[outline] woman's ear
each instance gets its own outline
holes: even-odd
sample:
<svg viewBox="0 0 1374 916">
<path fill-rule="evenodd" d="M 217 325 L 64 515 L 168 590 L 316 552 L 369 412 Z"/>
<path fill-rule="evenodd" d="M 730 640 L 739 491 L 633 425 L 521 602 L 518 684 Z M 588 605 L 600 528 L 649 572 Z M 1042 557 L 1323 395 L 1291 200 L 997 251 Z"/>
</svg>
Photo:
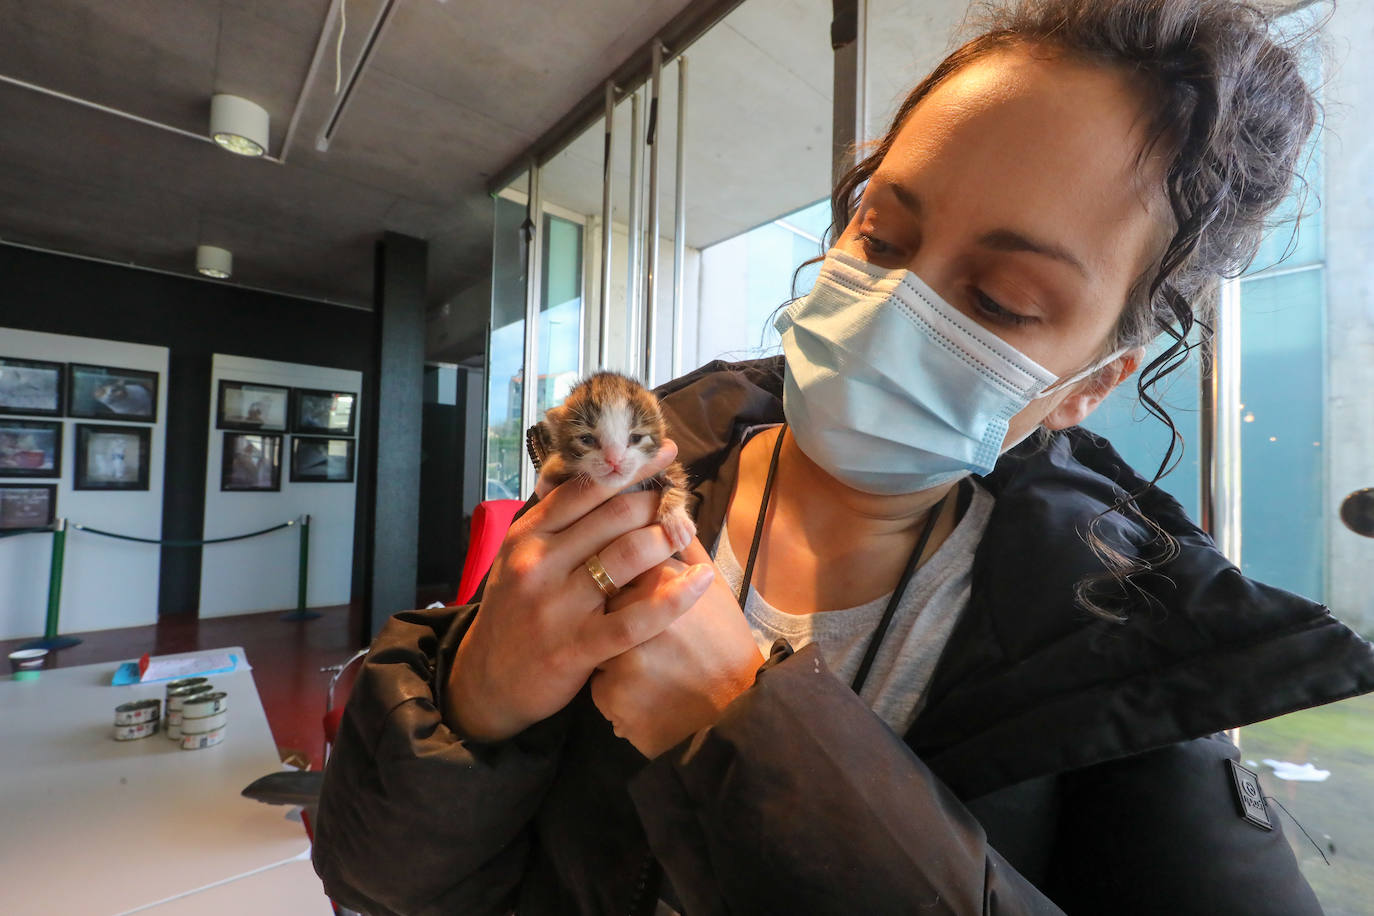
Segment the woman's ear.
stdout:
<svg viewBox="0 0 1374 916">
<path fill-rule="evenodd" d="M 1073 385 L 1068 395 L 1055 406 L 1042 420 L 1042 425 L 1049 429 L 1057 430 L 1080 424 L 1117 386 L 1135 372 L 1145 353 L 1144 348 L 1138 346 L 1128 351 L 1087 378 Z"/>
</svg>

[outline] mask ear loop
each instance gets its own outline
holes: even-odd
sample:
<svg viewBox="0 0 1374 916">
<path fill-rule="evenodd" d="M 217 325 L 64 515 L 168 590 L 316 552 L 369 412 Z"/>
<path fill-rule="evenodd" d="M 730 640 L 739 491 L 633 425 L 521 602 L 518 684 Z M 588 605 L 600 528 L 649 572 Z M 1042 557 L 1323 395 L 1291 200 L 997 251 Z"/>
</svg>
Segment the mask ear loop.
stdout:
<svg viewBox="0 0 1374 916">
<path fill-rule="evenodd" d="M 1057 380 L 1031 398 L 1032 402 L 1055 393 L 1060 390 L 1091 376 L 1116 360 L 1133 348 L 1128 346 L 1120 348 L 1102 360 L 1068 378 Z"/>
</svg>

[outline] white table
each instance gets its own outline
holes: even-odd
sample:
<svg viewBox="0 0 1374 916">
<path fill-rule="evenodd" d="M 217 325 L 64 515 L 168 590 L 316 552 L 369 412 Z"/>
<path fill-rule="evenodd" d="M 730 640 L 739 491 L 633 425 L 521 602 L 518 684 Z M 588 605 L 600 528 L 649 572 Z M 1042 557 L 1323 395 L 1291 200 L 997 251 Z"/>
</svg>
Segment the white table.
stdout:
<svg viewBox="0 0 1374 916">
<path fill-rule="evenodd" d="M 308 841 L 299 821 L 287 818 L 288 810 L 242 798 L 240 791 L 258 777 L 282 768 L 242 647 L 214 650 L 237 655 L 239 669 L 209 676 L 216 688 L 228 692 L 229 713 L 225 742 L 215 747 L 187 752 L 161 734 L 126 743 L 112 740 L 114 707 L 132 700 L 164 697 L 165 683 L 109 687 L 117 662 L 45 671 L 32 682 L 0 678 L 0 886 L 6 887 L 4 911 L 15 916 L 61 914 L 109 916 L 162 903 L 148 912 L 182 912 L 168 906 L 179 897 L 197 913 L 219 912 L 210 907 L 216 897 L 254 898 L 253 914 L 331 912 L 317 881 L 305 885 L 319 904 L 278 909 L 272 896 L 282 881 L 304 878 Z"/>
</svg>

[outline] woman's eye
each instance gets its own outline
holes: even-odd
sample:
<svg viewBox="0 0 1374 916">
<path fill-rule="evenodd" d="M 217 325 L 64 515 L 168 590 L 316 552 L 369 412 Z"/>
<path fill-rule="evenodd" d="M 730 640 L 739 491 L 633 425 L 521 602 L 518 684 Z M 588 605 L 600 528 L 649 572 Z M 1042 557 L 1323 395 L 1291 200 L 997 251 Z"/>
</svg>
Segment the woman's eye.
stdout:
<svg viewBox="0 0 1374 916">
<path fill-rule="evenodd" d="M 856 233 L 856 237 L 862 244 L 865 254 L 875 257 L 887 256 L 894 253 L 894 246 L 861 231 Z"/>
<path fill-rule="evenodd" d="M 980 290 L 974 289 L 973 296 L 978 310 L 993 321 L 1019 326 L 1031 323 L 1035 318 L 1008 310 Z"/>
</svg>

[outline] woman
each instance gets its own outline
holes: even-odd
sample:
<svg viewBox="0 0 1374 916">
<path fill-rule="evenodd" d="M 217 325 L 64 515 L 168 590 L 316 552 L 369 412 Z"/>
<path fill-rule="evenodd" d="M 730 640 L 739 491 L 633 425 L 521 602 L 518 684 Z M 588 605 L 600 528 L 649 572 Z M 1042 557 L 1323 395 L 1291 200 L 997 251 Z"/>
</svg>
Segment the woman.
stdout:
<svg viewBox="0 0 1374 916">
<path fill-rule="evenodd" d="M 1180 510 L 1077 424 L 1135 369 L 1157 333 L 1187 334 L 1209 283 L 1253 253 L 1262 221 L 1284 195 L 1313 114 L 1292 56 L 1270 43 L 1258 13 L 1216 0 L 1067 0 L 1026 5 L 950 57 L 909 96 L 881 144 L 836 187 L 833 246 L 815 288 L 780 317 L 785 359 L 705 368 L 659 391 L 673 434 L 645 475 L 679 458 L 696 484 L 698 536 L 678 559 L 653 518 L 656 497 L 564 484 L 525 511 L 503 545 L 478 606 L 397 615 L 378 638 L 349 704 L 322 795 L 314 862 L 334 898 L 374 913 L 1119 913 L 1320 913 L 1277 824 L 1220 730 L 1374 689 L 1372 648 L 1312 603 L 1244 579 Z"/>
</svg>

